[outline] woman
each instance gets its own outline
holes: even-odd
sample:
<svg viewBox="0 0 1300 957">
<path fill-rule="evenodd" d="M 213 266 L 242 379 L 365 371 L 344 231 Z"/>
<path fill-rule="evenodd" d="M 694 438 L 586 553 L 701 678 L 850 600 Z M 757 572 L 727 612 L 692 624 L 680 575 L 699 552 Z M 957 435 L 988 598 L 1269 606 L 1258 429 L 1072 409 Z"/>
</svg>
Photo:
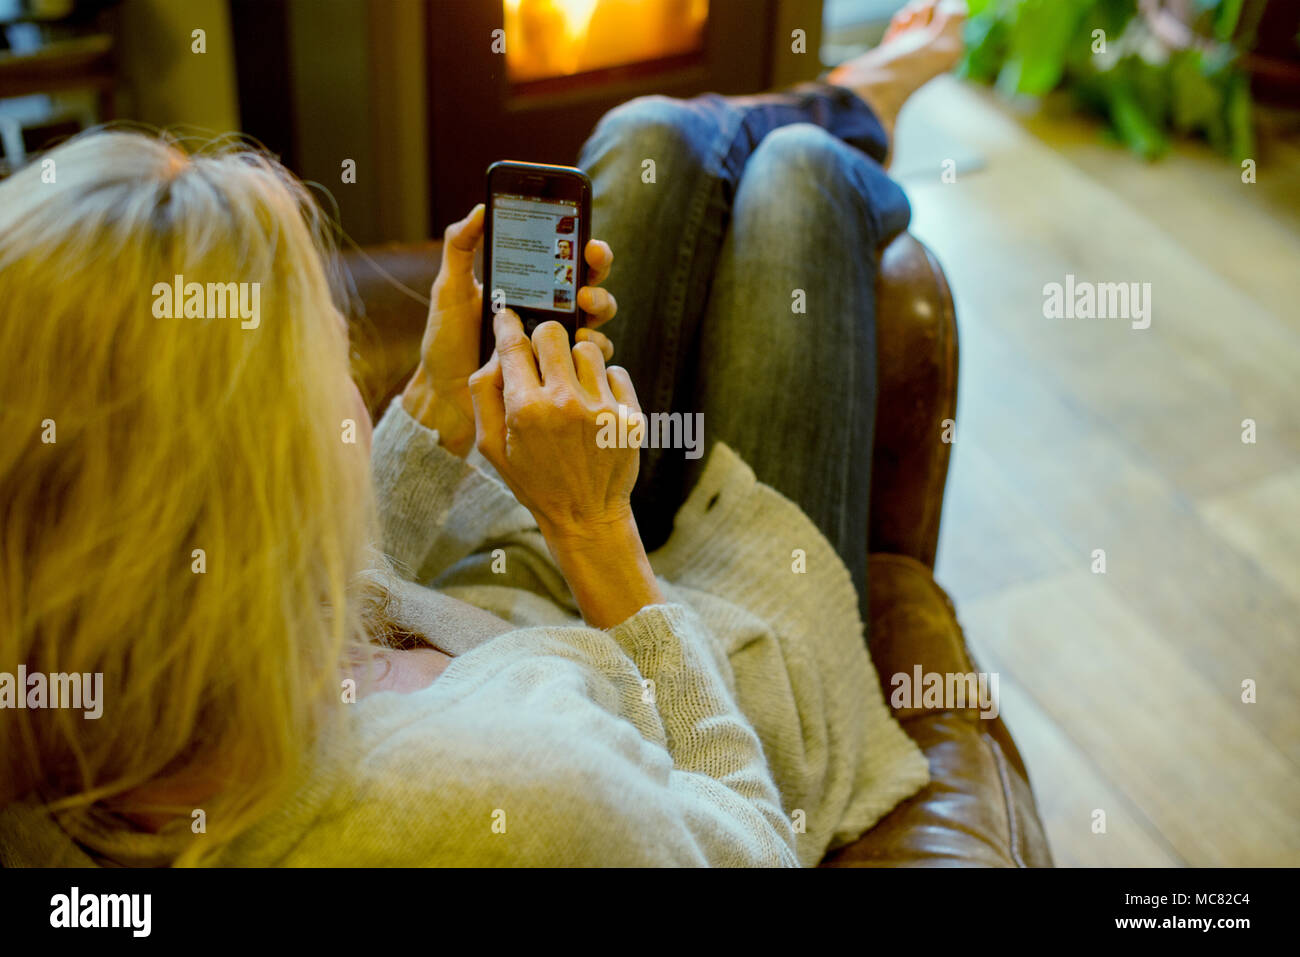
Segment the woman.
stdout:
<svg viewBox="0 0 1300 957">
<path fill-rule="evenodd" d="M 954 60 L 961 13 L 919 2 L 900 15 L 886 44 L 815 85 L 768 98 L 634 101 L 603 119 L 581 157 L 596 186 L 595 224 L 636 259 L 617 276 L 626 367 L 608 366 L 610 340 L 588 328 L 573 347 L 554 323 L 526 337 L 512 312 L 496 316 L 494 359 L 476 371 L 481 291 L 471 269 L 482 228 L 482 207 L 448 229 L 417 373 L 373 433 L 348 369 L 347 324 L 332 300 L 328 248 L 310 197 L 269 158 L 238 150 L 194 156 L 139 134 L 97 133 L 72 141 L 0 186 L 0 363 L 4 363 L 0 456 L 0 674 L 102 681 L 100 718 L 20 688 L 0 709 L 0 860 L 7 865 L 815 864 L 828 849 L 852 840 L 926 781 L 926 762 L 885 710 L 862 639 L 867 487 L 874 392 L 872 249 L 907 223 L 907 201 L 882 171 L 892 116 L 906 94 Z M 595 439 L 603 415 L 637 415 L 646 409 L 703 412 L 711 451 L 697 463 L 662 449 L 604 448 Z M 583 251 L 593 274 L 578 303 L 599 324 L 614 316 L 610 245 L 595 240 Z M 632 191 L 646 156 L 658 159 L 658 187 Z"/>
</svg>

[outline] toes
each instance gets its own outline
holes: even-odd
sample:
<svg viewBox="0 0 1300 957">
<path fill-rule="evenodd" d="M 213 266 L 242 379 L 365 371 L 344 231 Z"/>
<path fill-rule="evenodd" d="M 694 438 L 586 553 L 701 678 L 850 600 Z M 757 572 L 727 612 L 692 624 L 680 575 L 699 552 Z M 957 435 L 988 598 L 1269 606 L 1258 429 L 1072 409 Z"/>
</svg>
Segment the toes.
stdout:
<svg viewBox="0 0 1300 957">
<path fill-rule="evenodd" d="M 924 27 L 940 20 L 939 10 L 953 0 L 911 0 L 894 15 L 881 43 L 886 42 L 910 29 Z M 965 0 L 955 0 L 960 7 L 963 17 L 965 14 Z M 948 10 L 944 17 L 952 16 L 952 10 Z"/>
<path fill-rule="evenodd" d="M 888 28 L 881 42 L 887 42 L 907 30 L 913 25 L 916 15 L 914 10 L 910 5 L 898 11 L 892 19 Z"/>
</svg>

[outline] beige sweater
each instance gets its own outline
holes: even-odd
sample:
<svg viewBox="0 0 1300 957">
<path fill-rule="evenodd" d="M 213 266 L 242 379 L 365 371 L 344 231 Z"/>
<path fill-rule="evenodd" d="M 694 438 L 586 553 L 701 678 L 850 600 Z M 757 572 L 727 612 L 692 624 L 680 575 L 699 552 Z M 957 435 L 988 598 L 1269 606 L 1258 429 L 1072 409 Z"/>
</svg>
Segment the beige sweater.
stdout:
<svg viewBox="0 0 1300 957">
<path fill-rule="evenodd" d="M 853 840 L 927 781 L 927 762 L 886 709 L 865 647 L 853 584 L 831 546 L 795 505 L 765 485 L 725 446 L 716 447 L 699 483 L 678 513 L 673 534 L 650 558 L 669 599 L 604 632 L 585 626 L 536 526 L 481 459 L 458 460 L 395 402 L 376 429 L 373 459 L 387 550 L 411 580 L 394 584 L 399 619 L 456 659 L 429 687 L 415 693 L 380 692 L 355 702 L 352 733 L 323 742 L 294 799 L 227 848 L 220 863 L 231 866 L 606 865 L 815 865 L 828 850 Z M 19 806 L 0 814 L 0 858 L 6 865 L 88 862 L 83 854 L 32 808 Z M 140 860 L 150 857 L 149 837 L 140 835 Z M 795 550 L 804 551 L 806 571 L 796 571 Z"/>
</svg>

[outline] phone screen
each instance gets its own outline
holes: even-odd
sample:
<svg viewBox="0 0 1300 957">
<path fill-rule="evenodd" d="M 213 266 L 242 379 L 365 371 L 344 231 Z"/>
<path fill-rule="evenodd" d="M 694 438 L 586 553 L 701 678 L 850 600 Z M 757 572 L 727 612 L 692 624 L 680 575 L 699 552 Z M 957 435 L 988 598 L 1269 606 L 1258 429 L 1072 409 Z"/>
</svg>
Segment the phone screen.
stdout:
<svg viewBox="0 0 1300 957">
<path fill-rule="evenodd" d="M 491 233 L 491 274 L 493 288 L 503 291 L 507 306 L 573 313 L 575 309 L 578 273 L 579 205 L 577 201 L 501 193 L 493 196 L 493 219 Z"/>
</svg>

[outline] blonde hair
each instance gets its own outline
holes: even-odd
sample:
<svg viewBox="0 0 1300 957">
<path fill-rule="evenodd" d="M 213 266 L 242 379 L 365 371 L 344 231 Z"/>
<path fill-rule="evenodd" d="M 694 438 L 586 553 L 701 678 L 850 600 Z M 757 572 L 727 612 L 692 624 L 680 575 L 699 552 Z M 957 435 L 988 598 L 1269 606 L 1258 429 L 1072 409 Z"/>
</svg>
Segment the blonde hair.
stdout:
<svg viewBox="0 0 1300 957">
<path fill-rule="evenodd" d="M 202 801 L 169 809 L 177 818 L 166 830 L 184 846 L 172 863 L 200 863 L 283 801 L 324 725 L 337 715 L 348 656 L 365 641 L 367 607 L 355 588 L 375 527 L 366 445 L 344 441 L 344 421 L 358 415 L 344 378 L 350 373 L 346 327 L 327 278 L 330 243 L 311 195 L 271 157 L 230 142 L 191 155 L 174 142 L 140 133 L 102 130 L 74 138 L 0 185 L 0 672 L 103 673 L 103 716 L 91 721 L 78 710 L 0 710 L 0 806 L 34 794 L 84 844 L 110 858 L 133 813 L 160 809 L 132 793 L 146 785 L 198 783 Z M 261 283 L 258 327 L 228 318 L 155 317 L 155 285 L 184 283 Z M 190 836 L 191 807 L 203 808 L 207 832 Z"/>
</svg>

